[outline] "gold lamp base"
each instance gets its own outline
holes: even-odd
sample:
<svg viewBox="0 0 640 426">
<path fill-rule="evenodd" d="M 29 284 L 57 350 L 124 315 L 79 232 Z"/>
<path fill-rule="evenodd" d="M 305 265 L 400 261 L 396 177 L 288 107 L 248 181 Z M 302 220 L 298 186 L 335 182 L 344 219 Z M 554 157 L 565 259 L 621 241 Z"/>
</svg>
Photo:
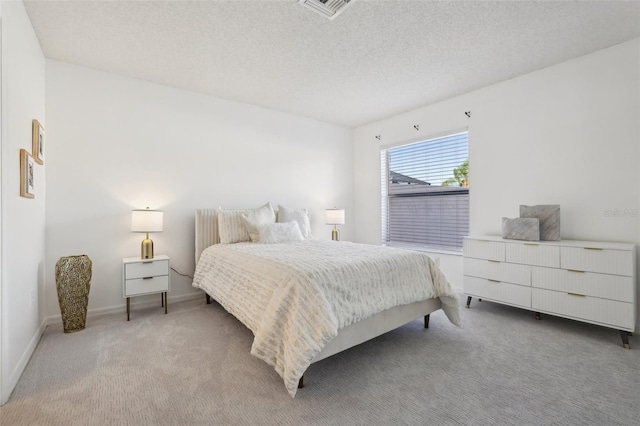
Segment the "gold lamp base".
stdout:
<svg viewBox="0 0 640 426">
<path fill-rule="evenodd" d="M 141 245 L 141 258 L 144 259 L 153 259 L 154 255 L 153 242 L 150 238 L 149 240 L 149 235 L 147 232 L 146 237 L 142 242 Z"/>
<path fill-rule="evenodd" d="M 333 231 L 332 229 L 332 240 L 335 241 L 339 241 L 340 239 L 340 233 L 337 227 L 334 227 Z"/>
</svg>

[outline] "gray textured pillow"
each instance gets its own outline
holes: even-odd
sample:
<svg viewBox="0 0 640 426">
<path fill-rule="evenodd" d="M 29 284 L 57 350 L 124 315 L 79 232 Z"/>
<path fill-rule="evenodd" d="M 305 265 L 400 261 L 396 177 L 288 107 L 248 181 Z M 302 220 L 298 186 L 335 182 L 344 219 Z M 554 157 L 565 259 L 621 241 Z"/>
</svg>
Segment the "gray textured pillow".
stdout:
<svg viewBox="0 0 640 426">
<path fill-rule="evenodd" d="M 513 219 L 502 217 L 502 238 L 509 239 L 535 241 L 540 240 L 540 229 L 539 220 L 536 218 L 517 218 Z"/>
<path fill-rule="evenodd" d="M 560 230 L 560 205 L 533 205 L 535 206 L 520 205 L 520 218 L 538 218 L 540 225 L 540 240 L 547 241 L 561 241 Z"/>
</svg>

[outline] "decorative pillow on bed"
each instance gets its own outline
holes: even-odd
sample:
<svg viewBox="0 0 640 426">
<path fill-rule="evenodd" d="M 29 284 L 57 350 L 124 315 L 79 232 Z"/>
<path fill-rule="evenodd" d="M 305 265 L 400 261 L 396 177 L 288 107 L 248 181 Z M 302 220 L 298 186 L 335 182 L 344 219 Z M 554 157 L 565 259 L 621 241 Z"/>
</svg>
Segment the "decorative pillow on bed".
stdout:
<svg viewBox="0 0 640 426">
<path fill-rule="evenodd" d="M 278 208 L 277 222 L 279 223 L 296 222 L 302 235 L 304 239 L 308 239 L 312 238 L 309 216 L 306 210 L 297 210 L 289 208 L 279 205 Z"/>
<path fill-rule="evenodd" d="M 262 214 L 267 215 L 269 211 L 275 216 L 273 209 L 269 203 L 255 209 L 239 209 L 235 210 L 231 209 L 225 209 L 219 208 L 218 213 L 218 228 L 220 243 L 226 244 L 230 243 L 245 242 L 252 241 L 248 230 L 243 221 L 242 214 L 248 215 L 258 211 L 262 211 L 257 215 L 262 216 Z"/>
<path fill-rule="evenodd" d="M 287 222 L 285 223 L 277 223 L 258 225 L 259 237 L 260 237 L 259 242 L 272 244 L 277 243 L 283 243 L 299 241 L 303 241 L 304 239 L 297 222 Z"/>
<path fill-rule="evenodd" d="M 252 242 L 259 242 L 260 236 L 258 228 L 260 225 L 273 224 L 276 222 L 276 216 L 274 211 L 269 203 L 266 205 L 247 213 L 242 213 L 241 216 L 243 222 L 248 232 Z"/>
</svg>

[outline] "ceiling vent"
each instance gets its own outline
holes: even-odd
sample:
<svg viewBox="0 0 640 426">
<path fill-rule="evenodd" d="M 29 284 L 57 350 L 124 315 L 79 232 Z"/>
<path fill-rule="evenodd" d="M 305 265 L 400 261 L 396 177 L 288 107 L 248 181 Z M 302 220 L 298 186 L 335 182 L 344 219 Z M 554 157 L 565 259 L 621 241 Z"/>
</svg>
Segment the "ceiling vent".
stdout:
<svg viewBox="0 0 640 426">
<path fill-rule="evenodd" d="M 337 16 L 350 4 L 356 0 L 299 0 L 300 4 L 329 19 L 332 20 Z"/>
</svg>

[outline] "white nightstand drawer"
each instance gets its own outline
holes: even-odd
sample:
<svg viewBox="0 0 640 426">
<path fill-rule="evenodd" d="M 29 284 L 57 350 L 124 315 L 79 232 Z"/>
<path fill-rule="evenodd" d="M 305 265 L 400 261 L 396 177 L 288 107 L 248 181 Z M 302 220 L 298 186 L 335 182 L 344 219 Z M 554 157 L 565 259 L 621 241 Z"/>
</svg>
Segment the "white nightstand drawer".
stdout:
<svg viewBox="0 0 640 426">
<path fill-rule="evenodd" d="M 505 243 L 498 241 L 493 241 L 478 239 L 465 238 L 463 241 L 463 246 L 464 256 L 466 257 L 490 260 L 503 261 L 505 260 Z"/>
<path fill-rule="evenodd" d="M 169 275 L 164 275 L 162 276 L 157 276 L 148 278 L 128 279 L 125 283 L 125 297 L 135 296 L 144 294 L 162 292 L 169 290 Z"/>
<path fill-rule="evenodd" d="M 611 327 L 631 331 L 634 329 L 635 315 L 633 304 L 587 296 L 582 296 L 549 290 L 532 288 L 532 308 L 539 311 L 546 312 L 556 315 L 597 323 Z"/>
<path fill-rule="evenodd" d="M 560 269 L 556 269 L 537 267 L 532 267 L 532 286 L 556 291 L 573 293 L 626 302 L 633 300 L 634 294 L 634 283 L 631 277 L 584 272 Z"/>
<path fill-rule="evenodd" d="M 534 265 L 541 266 L 556 267 L 560 267 L 560 247 L 545 245 L 534 243 L 522 242 L 524 243 L 511 244 L 513 243 L 506 244 L 506 261 L 512 263 Z"/>
<path fill-rule="evenodd" d="M 531 288 L 526 286 L 517 285 L 499 281 L 494 281 L 486 279 L 474 277 L 464 276 L 464 291 L 467 295 L 522 307 L 531 308 Z"/>
<path fill-rule="evenodd" d="M 155 260 L 153 261 L 143 261 L 125 264 L 125 278 L 129 280 L 137 278 L 151 277 L 165 275 L 169 274 L 169 260 Z"/>
<path fill-rule="evenodd" d="M 561 264 L 563 269 L 572 269 L 585 271 L 605 273 L 628 276 L 633 276 L 634 252 L 629 250 L 625 251 L 619 250 L 601 249 L 596 247 L 562 247 L 561 252 Z"/>
<path fill-rule="evenodd" d="M 531 275 L 530 266 L 526 265 L 512 264 L 488 260 L 464 258 L 464 275 L 501 281 L 528 286 L 531 284 Z"/>
</svg>

